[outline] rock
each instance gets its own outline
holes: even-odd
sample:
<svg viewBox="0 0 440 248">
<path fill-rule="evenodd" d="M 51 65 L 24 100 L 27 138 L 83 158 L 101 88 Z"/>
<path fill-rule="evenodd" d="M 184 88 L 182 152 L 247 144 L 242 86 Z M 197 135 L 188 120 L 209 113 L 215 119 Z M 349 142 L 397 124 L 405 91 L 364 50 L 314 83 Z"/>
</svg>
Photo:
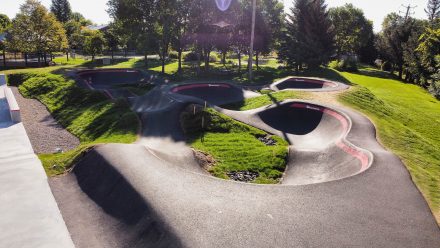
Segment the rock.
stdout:
<svg viewBox="0 0 440 248">
<path fill-rule="evenodd" d="M 265 135 L 267 136 L 262 136 L 258 137 L 258 141 L 259 140 L 264 143 L 264 144 L 268 146 L 272 146 L 276 145 L 276 141 L 273 139 L 272 139 L 270 135 Z"/>
<path fill-rule="evenodd" d="M 232 180 L 236 181 L 245 182 L 249 182 L 255 180 L 259 175 L 259 173 L 258 172 L 246 171 L 232 171 L 227 173 L 227 174 Z"/>
</svg>

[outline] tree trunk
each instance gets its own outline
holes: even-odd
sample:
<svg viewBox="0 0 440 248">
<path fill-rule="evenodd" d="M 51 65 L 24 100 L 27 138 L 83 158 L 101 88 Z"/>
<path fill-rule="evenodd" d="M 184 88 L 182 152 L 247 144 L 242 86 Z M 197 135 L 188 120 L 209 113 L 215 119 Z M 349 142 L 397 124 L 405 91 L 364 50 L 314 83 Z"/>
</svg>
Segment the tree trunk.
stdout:
<svg viewBox="0 0 440 248">
<path fill-rule="evenodd" d="M 25 67 L 27 67 L 28 66 L 28 62 L 27 53 L 23 54 L 25 55 Z"/>
<path fill-rule="evenodd" d="M 182 50 L 183 49 L 179 48 L 178 53 L 178 72 L 181 72 L 182 70 Z"/>
<path fill-rule="evenodd" d="M 222 63 L 225 68 L 226 66 L 226 51 L 223 51 L 222 54 Z"/>
<path fill-rule="evenodd" d="M 242 52 L 238 51 L 238 63 L 239 69 L 238 67 L 238 72 L 241 73 L 241 53 Z"/>
<path fill-rule="evenodd" d="M 398 74 L 399 79 L 402 79 L 403 71 L 403 66 L 401 65 L 399 65 L 399 69 Z"/>
<path fill-rule="evenodd" d="M 113 64 L 114 56 L 114 49 L 112 49 L 111 54 L 112 62 Z"/>
<path fill-rule="evenodd" d="M 257 50 L 256 53 L 256 61 L 255 59 L 256 64 L 256 68 L 258 71 L 259 67 L 259 55 L 258 57 L 259 54 Z"/>
<path fill-rule="evenodd" d="M 166 52 L 165 48 L 162 52 L 161 60 L 162 68 L 162 74 L 165 74 L 165 58 L 166 54 L 165 50 Z"/>
<path fill-rule="evenodd" d="M 37 57 L 38 55 L 38 67 L 41 67 L 41 53 L 38 53 Z"/>
<path fill-rule="evenodd" d="M 69 50 L 67 50 L 66 53 L 67 61 L 69 61 Z"/>
<path fill-rule="evenodd" d="M 145 52 L 144 59 L 145 68 L 148 69 L 148 54 L 146 53 Z"/>
<path fill-rule="evenodd" d="M 124 50 L 124 56 L 126 59 L 128 51 L 128 47 L 127 46 Z"/>
<path fill-rule="evenodd" d="M 43 55 L 44 61 L 44 65 L 47 66 L 48 65 L 47 62 L 47 55 L 45 52 Z"/>
<path fill-rule="evenodd" d="M 4 48 L 3 51 L 2 56 L 3 54 L 3 65 L 6 69 L 6 50 L 5 52 L 6 48 Z"/>
<path fill-rule="evenodd" d="M 210 52 L 212 51 L 208 50 L 205 50 L 205 71 L 209 71 L 209 66 L 210 56 Z"/>
</svg>

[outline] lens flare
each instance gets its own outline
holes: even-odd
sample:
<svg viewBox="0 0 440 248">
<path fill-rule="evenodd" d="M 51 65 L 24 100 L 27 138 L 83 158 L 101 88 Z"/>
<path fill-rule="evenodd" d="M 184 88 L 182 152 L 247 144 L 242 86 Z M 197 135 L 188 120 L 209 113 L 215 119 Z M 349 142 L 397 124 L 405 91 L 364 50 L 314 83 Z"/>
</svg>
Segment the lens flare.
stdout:
<svg viewBox="0 0 440 248">
<path fill-rule="evenodd" d="M 224 11 L 225 11 L 230 7 L 232 0 L 215 0 L 216 2 L 216 4 L 219 10 Z"/>
</svg>

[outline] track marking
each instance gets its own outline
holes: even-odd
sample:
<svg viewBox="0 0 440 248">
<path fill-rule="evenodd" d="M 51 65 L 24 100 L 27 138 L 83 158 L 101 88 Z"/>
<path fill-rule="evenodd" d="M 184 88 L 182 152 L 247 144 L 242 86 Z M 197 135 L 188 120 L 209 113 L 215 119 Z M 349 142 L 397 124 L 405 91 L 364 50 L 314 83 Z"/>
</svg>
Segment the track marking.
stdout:
<svg viewBox="0 0 440 248">
<path fill-rule="evenodd" d="M 184 90 L 196 88 L 214 87 L 229 88 L 231 88 L 231 86 L 227 84 L 189 84 L 191 85 L 186 85 L 174 87 L 171 91 L 174 93 Z"/>
<path fill-rule="evenodd" d="M 330 115 L 340 121 L 344 133 L 347 133 L 349 128 L 349 124 L 346 118 L 337 112 L 327 108 L 315 106 L 303 103 L 294 103 L 289 107 L 296 108 L 304 108 L 322 112 Z M 368 168 L 369 162 L 369 156 L 363 152 L 355 148 L 344 143 L 342 139 L 341 139 L 335 143 L 342 150 L 352 156 L 358 159 L 361 163 L 361 168 L 359 172 L 363 172 Z"/>
</svg>

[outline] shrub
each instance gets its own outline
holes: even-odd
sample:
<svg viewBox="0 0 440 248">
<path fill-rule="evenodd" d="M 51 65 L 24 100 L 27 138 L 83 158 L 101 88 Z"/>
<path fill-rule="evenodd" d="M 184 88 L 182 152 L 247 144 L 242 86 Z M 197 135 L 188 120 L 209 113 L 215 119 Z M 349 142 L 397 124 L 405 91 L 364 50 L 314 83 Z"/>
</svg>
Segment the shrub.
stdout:
<svg viewBox="0 0 440 248">
<path fill-rule="evenodd" d="M 185 53 L 184 60 L 186 62 L 192 62 L 197 61 L 198 57 L 197 53 L 193 51 L 190 52 L 186 54 Z"/>
<path fill-rule="evenodd" d="M 168 58 L 171 59 L 178 59 L 178 52 L 176 51 L 171 51 L 170 53 L 169 51 Z"/>
<path fill-rule="evenodd" d="M 329 63 L 329 67 L 336 70 L 341 71 L 354 72 L 358 70 L 357 63 L 356 59 L 355 58 L 347 57 L 349 58 L 345 58 L 338 61 L 333 61 Z"/>
<path fill-rule="evenodd" d="M 392 68 L 392 66 L 390 62 L 386 61 L 384 62 L 383 62 L 381 66 L 381 70 L 390 72 Z"/>
</svg>

